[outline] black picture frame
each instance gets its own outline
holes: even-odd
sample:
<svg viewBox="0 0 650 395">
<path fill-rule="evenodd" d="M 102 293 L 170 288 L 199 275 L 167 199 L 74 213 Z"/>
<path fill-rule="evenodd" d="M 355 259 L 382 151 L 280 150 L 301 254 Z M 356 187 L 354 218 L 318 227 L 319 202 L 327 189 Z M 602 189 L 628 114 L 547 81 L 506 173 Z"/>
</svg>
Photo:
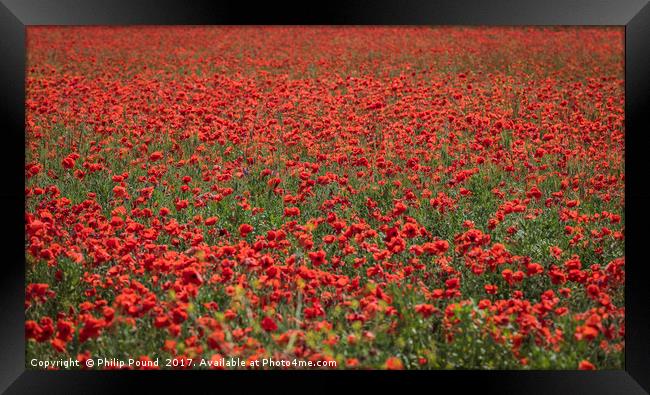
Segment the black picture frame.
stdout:
<svg viewBox="0 0 650 395">
<path fill-rule="evenodd" d="M 441 390 L 440 383 L 455 391 L 506 394 L 510 393 L 631 394 L 650 393 L 650 287 L 646 283 L 645 239 L 650 236 L 650 189 L 644 169 L 649 144 L 647 122 L 650 106 L 650 7 L 645 0 L 575 1 L 550 0 L 535 2 L 531 0 L 507 1 L 385 1 L 331 2 L 315 5 L 282 5 L 272 2 L 256 5 L 240 2 L 141 0 L 119 1 L 83 0 L 0 0 L 0 119 L 4 139 L 1 145 L 0 222 L 3 226 L 0 285 L 0 312 L 2 320 L 0 342 L 0 390 L 10 393 L 100 393 L 129 392 L 138 384 L 150 388 L 156 384 L 164 384 L 167 390 L 188 388 L 207 381 L 213 390 L 223 391 L 226 387 L 244 392 L 251 384 L 260 385 L 273 393 L 290 389 L 331 392 L 345 387 L 348 381 L 357 381 L 384 389 L 405 390 L 416 383 L 433 392 Z M 322 24 L 537 25 L 625 25 L 626 144 L 625 148 L 626 274 L 626 350 L 624 371 L 522 371 L 336 372 L 325 371 L 253 372 L 130 372 L 33 371 L 25 369 L 24 309 L 24 135 L 25 27 L 32 25 L 97 25 L 161 24 Z"/>
</svg>

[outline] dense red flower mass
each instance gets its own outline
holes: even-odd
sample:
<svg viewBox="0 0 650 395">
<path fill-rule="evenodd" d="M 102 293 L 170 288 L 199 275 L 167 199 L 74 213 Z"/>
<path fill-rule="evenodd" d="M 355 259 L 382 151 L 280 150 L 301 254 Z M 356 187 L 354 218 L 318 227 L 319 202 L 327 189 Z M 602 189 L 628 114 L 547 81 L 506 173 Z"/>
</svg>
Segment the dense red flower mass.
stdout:
<svg viewBox="0 0 650 395">
<path fill-rule="evenodd" d="M 174 359 L 173 368 L 187 368 L 188 360 L 253 359 L 266 358 L 336 361 L 339 368 L 415 369 L 450 368 L 622 369 L 624 346 L 624 142 L 623 29 L 617 28 L 301 27 L 29 27 L 26 112 L 26 338 L 28 359 L 93 358 Z"/>
</svg>

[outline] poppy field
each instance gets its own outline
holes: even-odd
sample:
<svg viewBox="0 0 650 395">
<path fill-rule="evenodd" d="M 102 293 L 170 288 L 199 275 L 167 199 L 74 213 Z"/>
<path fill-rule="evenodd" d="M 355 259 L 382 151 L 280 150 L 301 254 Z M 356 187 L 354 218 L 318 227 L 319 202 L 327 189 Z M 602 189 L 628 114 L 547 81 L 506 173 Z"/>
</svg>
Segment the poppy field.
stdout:
<svg viewBox="0 0 650 395">
<path fill-rule="evenodd" d="M 27 360 L 78 360 L 82 370 L 89 358 L 138 360 L 137 368 L 188 369 L 233 367 L 197 363 L 234 358 L 242 360 L 312 361 L 318 369 L 623 369 L 625 341 L 624 100 L 623 28 L 433 27 L 40 27 L 27 27 L 25 163 L 25 334 Z M 156 359 L 172 363 L 146 366 Z"/>
</svg>

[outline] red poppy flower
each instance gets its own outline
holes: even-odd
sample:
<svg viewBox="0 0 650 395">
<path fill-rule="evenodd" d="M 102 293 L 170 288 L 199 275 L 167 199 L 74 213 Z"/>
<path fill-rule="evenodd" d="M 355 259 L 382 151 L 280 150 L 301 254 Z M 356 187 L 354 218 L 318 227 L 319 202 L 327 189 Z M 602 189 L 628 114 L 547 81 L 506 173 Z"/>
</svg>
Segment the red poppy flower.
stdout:
<svg viewBox="0 0 650 395">
<path fill-rule="evenodd" d="M 254 228 L 249 224 L 241 224 L 239 228 L 239 232 L 241 237 L 245 237 L 250 233 L 252 232 Z"/>
<path fill-rule="evenodd" d="M 268 317 L 264 317 L 262 320 L 261 324 L 263 329 L 268 332 L 277 331 L 278 327 L 274 320 Z"/>
<path fill-rule="evenodd" d="M 582 360 L 579 364 L 578 368 L 581 370 L 594 370 L 596 369 L 594 365 L 588 361 L 586 360 Z"/>
<path fill-rule="evenodd" d="M 385 368 L 388 370 L 400 370 L 404 369 L 404 367 L 402 362 L 399 358 L 395 357 L 390 357 L 386 360 L 385 364 Z"/>
</svg>

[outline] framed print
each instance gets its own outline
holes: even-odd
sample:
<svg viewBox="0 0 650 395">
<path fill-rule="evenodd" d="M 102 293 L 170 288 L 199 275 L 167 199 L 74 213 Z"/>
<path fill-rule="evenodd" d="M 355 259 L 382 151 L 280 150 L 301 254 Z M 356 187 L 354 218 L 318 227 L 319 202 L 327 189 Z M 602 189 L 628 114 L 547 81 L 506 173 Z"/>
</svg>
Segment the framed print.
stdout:
<svg viewBox="0 0 650 395">
<path fill-rule="evenodd" d="M 650 7 L 644 2 L 375 2 L 292 7 L 235 3 L 20 1 L 2 0 L 2 120 L 7 138 L 2 146 L 4 245 L 2 368 L 0 387 L 8 393 L 115 393 L 160 383 L 175 392 L 200 383 L 218 391 L 287 390 L 332 392 L 354 381 L 395 390 L 441 382 L 460 390 L 500 393 L 642 394 L 650 391 L 650 301 L 644 260 L 650 193 L 646 179 Z"/>
</svg>

